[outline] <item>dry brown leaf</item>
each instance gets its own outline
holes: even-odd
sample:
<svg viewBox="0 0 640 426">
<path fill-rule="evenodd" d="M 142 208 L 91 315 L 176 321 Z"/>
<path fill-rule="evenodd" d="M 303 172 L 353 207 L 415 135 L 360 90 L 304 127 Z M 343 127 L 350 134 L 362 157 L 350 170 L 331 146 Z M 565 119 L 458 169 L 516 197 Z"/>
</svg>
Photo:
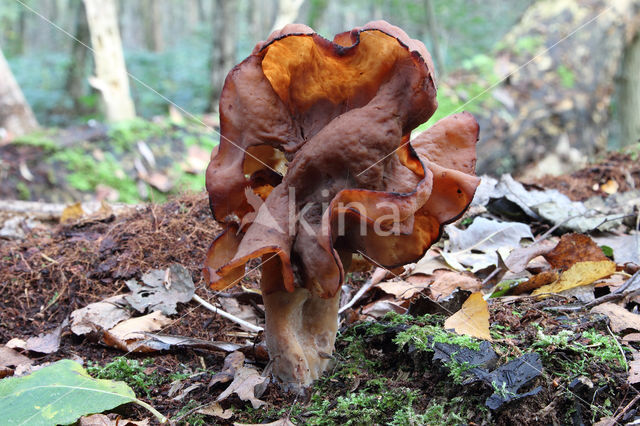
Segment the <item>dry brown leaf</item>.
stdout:
<svg viewBox="0 0 640 426">
<path fill-rule="evenodd" d="M 242 352 L 236 351 L 229 354 L 225 359 L 224 364 L 222 370 L 214 375 L 211 380 L 208 387 L 211 387 L 218 383 L 225 383 L 230 381 L 234 378 L 236 371 L 244 365 L 245 356 Z"/>
<path fill-rule="evenodd" d="M 196 145 L 192 145 L 187 149 L 187 154 L 183 168 L 187 173 L 197 174 L 202 173 L 205 171 L 210 160 L 211 155 L 210 151 L 206 150 L 201 147 Z"/>
<path fill-rule="evenodd" d="M 250 401 L 254 409 L 257 409 L 266 404 L 266 403 L 255 396 L 255 387 L 264 383 L 268 378 L 260 375 L 257 370 L 247 367 L 242 367 L 237 370 L 233 381 L 224 392 L 219 395 L 216 401 L 222 401 L 229 397 L 232 393 L 236 393 L 241 400 L 246 401 Z"/>
<path fill-rule="evenodd" d="M 447 297 L 459 288 L 466 291 L 475 292 L 480 290 L 482 285 L 481 281 L 472 275 L 466 273 L 451 271 L 438 270 L 433 273 L 435 279 L 429 287 L 433 299 L 436 300 Z"/>
<path fill-rule="evenodd" d="M 396 301 L 390 298 L 384 298 L 371 303 L 363 307 L 362 312 L 363 314 L 371 316 L 375 318 L 379 318 L 383 316 L 389 312 L 394 312 L 400 314 L 406 313 L 406 307 L 401 306 L 400 301 Z"/>
<path fill-rule="evenodd" d="M 631 384 L 635 384 L 640 383 L 640 352 L 633 352 L 633 361 L 629 362 L 629 368 L 630 366 L 629 373 L 628 382 Z"/>
<path fill-rule="evenodd" d="M 27 357 L 12 349 L 5 346 L 0 346 L 0 379 L 13 374 L 14 369 L 22 365 L 30 365 L 34 362 Z"/>
<path fill-rule="evenodd" d="M 399 299 L 411 299 L 416 294 L 421 292 L 428 287 L 432 280 L 433 279 L 425 280 L 421 280 L 424 282 L 409 282 L 409 278 L 413 277 L 408 277 L 407 281 L 388 281 L 377 284 L 375 287 L 379 288 L 386 293 L 394 296 Z"/>
<path fill-rule="evenodd" d="M 459 311 L 447 318 L 444 324 L 444 328 L 448 330 L 453 330 L 458 334 L 471 336 L 477 338 L 492 341 L 489 330 L 489 316 L 488 305 L 481 292 L 477 292 L 470 295 L 464 303 Z"/>
<path fill-rule="evenodd" d="M 525 270 L 530 261 L 536 257 L 547 253 L 552 250 L 557 245 L 548 240 L 544 240 L 538 243 L 535 243 L 527 247 L 522 247 L 514 249 L 509 255 L 504 262 L 506 267 L 511 271 L 515 273 L 519 273 Z"/>
<path fill-rule="evenodd" d="M 552 284 L 546 285 L 535 290 L 532 294 L 535 295 L 553 293 L 558 293 L 576 287 L 591 284 L 597 280 L 608 276 L 615 273 L 616 267 L 615 263 L 607 259 L 603 261 L 589 261 L 576 263 L 567 270 L 561 274 L 558 280 Z"/>
<path fill-rule="evenodd" d="M 96 414 L 82 417 L 78 420 L 78 426 L 145 426 L 149 425 L 149 420 L 136 421 L 127 419 L 123 419 L 118 415 L 110 414 L 112 415 Z"/>
<path fill-rule="evenodd" d="M 172 180 L 165 174 L 158 172 L 153 172 L 152 174 L 143 176 L 142 177 L 143 180 L 160 191 L 164 193 L 169 191 L 173 188 L 174 184 Z"/>
<path fill-rule="evenodd" d="M 121 322 L 110 330 L 105 332 L 103 336 L 104 342 L 108 345 L 118 348 L 125 351 L 138 352 L 152 352 L 156 350 L 145 346 L 142 342 L 146 339 L 145 332 L 157 331 L 170 324 L 172 320 L 164 315 L 159 311 L 155 311 L 151 313 L 140 317 L 134 318 Z"/>
<path fill-rule="evenodd" d="M 130 311 L 126 309 L 127 303 L 124 299 L 125 295 L 116 295 L 99 302 L 93 303 L 76 310 L 71 313 L 71 329 L 74 334 L 81 335 L 87 334 L 91 332 L 110 329 L 120 322 L 131 317 Z"/>
<path fill-rule="evenodd" d="M 545 285 L 551 284 L 557 280 L 559 276 L 556 271 L 544 271 L 530 278 L 526 281 L 519 283 L 516 287 L 511 290 L 511 295 L 519 295 L 526 292 L 532 291 Z"/>
<path fill-rule="evenodd" d="M 48 354 L 57 352 L 59 349 L 62 331 L 68 324 L 68 320 L 66 319 L 55 329 L 48 333 L 42 333 L 35 337 L 30 337 L 26 342 L 25 349 L 31 351 Z"/>
<path fill-rule="evenodd" d="M 81 219 L 84 215 L 84 211 L 82 207 L 81 203 L 78 202 L 67 206 L 64 208 L 60 218 L 60 223 L 64 223 L 66 222 L 73 221 Z"/>
<path fill-rule="evenodd" d="M 544 256 L 547 261 L 551 264 L 553 268 L 565 271 L 569 270 L 572 266 L 580 262 L 584 262 L 591 261 L 596 262 L 609 260 L 596 243 L 588 235 L 572 233 L 563 235 L 555 248 Z"/>
<path fill-rule="evenodd" d="M 214 401 L 210 404 L 198 410 L 197 409 L 197 413 L 206 415 L 220 418 L 225 420 L 231 418 L 233 415 L 233 411 L 230 409 L 226 409 L 228 410 L 223 409 L 219 403 Z"/>
<path fill-rule="evenodd" d="M 640 315 L 632 313 L 623 307 L 613 303 L 604 303 L 591 309 L 591 313 L 599 313 L 608 317 L 610 321 L 610 327 L 614 332 L 619 333 L 625 330 L 633 330 L 640 331 Z"/>
<path fill-rule="evenodd" d="M 623 342 L 640 342 L 640 333 L 636 333 L 630 333 L 624 336 L 622 339 Z"/>
</svg>

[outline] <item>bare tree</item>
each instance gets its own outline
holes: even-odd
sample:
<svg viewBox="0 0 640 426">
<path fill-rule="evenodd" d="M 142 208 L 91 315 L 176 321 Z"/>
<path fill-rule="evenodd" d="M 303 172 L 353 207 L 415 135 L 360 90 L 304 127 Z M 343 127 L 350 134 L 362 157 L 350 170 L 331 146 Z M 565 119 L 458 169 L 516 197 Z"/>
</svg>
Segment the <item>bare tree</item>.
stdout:
<svg viewBox="0 0 640 426">
<path fill-rule="evenodd" d="M 12 73 L 2 51 L 0 49 L 0 126 L 13 137 L 22 135 L 37 129 L 38 125 L 34 115 Z"/>
<path fill-rule="evenodd" d="M 83 109 L 80 100 L 85 94 L 85 81 L 87 70 L 87 66 L 89 59 L 89 50 L 84 46 L 90 44 L 90 37 L 85 8 L 83 2 L 77 2 L 76 7 L 74 38 L 79 41 L 75 41 L 72 45 L 71 58 L 67 71 L 67 77 L 65 85 L 67 91 L 74 103 L 74 108 L 77 110 Z"/>
<path fill-rule="evenodd" d="M 639 32 L 625 49 L 621 73 L 620 102 L 620 122 L 621 126 L 620 145 L 627 146 L 640 141 L 640 34 Z"/>
<path fill-rule="evenodd" d="M 160 0 L 146 0 L 145 11 L 149 15 L 144 19 L 145 31 L 145 39 L 147 47 L 152 51 L 157 52 L 161 52 L 164 48 L 163 28 L 161 4 Z"/>
<path fill-rule="evenodd" d="M 236 3 L 231 1 L 223 0 L 214 0 L 213 23 L 214 39 L 211 58 L 211 80 L 210 111 L 218 111 L 218 104 L 222 88 L 226 75 L 235 64 L 236 44 L 236 35 L 234 31 L 234 26 L 236 11 Z"/>
<path fill-rule="evenodd" d="M 129 83 L 124 60 L 122 45 L 117 22 L 117 16 L 115 0 L 84 0 L 94 56 L 95 66 L 95 76 L 89 78 L 90 84 L 101 92 L 105 107 L 107 121 L 117 121 L 135 118 L 135 109 L 130 93 Z"/>
<path fill-rule="evenodd" d="M 287 24 L 295 22 L 298 16 L 299 10 L 305 0 L 278 0 L 278 10 L 276 18 L 274 23 L 272 27 L 272 31 L 276 30 L 281 28 Z"/>
</svg>

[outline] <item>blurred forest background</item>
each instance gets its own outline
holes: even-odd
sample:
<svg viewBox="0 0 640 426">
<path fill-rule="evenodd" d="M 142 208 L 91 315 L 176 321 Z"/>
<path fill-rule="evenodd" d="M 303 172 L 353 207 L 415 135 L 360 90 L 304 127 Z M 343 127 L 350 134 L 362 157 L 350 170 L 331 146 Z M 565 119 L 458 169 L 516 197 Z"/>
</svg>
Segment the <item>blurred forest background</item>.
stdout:
<svg viewBox="0 0 640 426">
<path fill-rule="evenodd" d="M 610 149 L 637 149 L 640 134 L 640 0 L 353 0 L 347 2 L 332 0 L 4 0 L 0 6 L 0 198 L 63 202 L 91 198 L 133 202 L 144 199 L 160 200 L 171 192 L 202 188 L 204 167 L 217 142 L 217 101 L 225 76 L 232 66 L 249 55 L 254 45 L 287 22 L 304 22 L 326 37 L 383 18 L 425 43 L 437 66 L 439 111 L 423 129 L 441 117 L 463 109 L 475 113 L 481 124 L 478 167 L 480 173 L 498 174 L 510 172 L 520 176 L 566 173 Z"/>
</svg>

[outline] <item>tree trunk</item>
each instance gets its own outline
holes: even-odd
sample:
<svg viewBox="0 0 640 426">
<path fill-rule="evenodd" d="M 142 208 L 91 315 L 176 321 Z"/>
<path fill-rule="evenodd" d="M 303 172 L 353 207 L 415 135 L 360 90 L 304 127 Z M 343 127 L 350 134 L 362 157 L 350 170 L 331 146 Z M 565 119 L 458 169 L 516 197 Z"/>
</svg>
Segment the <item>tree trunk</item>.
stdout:
<svg viewBox="0 0 640 426">
<path fill-rule="evenodd" d="M 479 172 L 497 174 L 511 172 L 532 177 L 542 174 L 562 174 L 581 168 L 586 160 L 607 149 L 611 141 L 610 128 L 615 118 L 611 116 L 612 96 L 615 92 L 615 77 L 619 74 L 625 50 L 631 37 L 637 34 L 640 21 L 640 0 L 619 1 L 603 0 L 538 0 L 528 9 L 520 21 L 501 42 L 502 49 L 492 54 L 496 76 L 483 83 L 477 70 L 469 80 L 488 88 L 502 77 L 504 81 L 485 95 L 471 101 L 479 119 L 481 129 L 478 160 Z M 634 114 L 636 124 L 638 119 L 638 107 L 628 106 L 625 113 Z M 638 68 L 631 71 L 637 83 Z"/>
<path fill-rule="evenodd" d="M 145 9 L 146 9 L 147 16 L 144 20 L 145 28 L 145 37 L 147 48 L 154 52 L 161 52 L 164 48 L 164 42 L 162 28 L 162 13 L 160 0 L 147 0 Z"/>
<path fill-rule="evenodd" d="M 0 49 L 0 127 L 9 133 L 10 138 L 20 136 L 37 129 L 38 125 L 34 115 L 12 73 L 2 51 Z"/>
<path fill-rule="evenodd" d="M 235 64 L 236 42 L 234 28 L 236 10 L 236 6 L 235 2 L 224 0 L 214 0 L 213 23 L 214 40 L 211 58 L 211 84 L 210 111 L 217 111 L 220 96 L 223 84 L 227 74 Z"/>
<path fill-rule="evenodd" d="M 620 143 L 620 147 L 626 146 L 640 142 L 640 34 L 636 34 L 635 38 L 632 41 L 626 48 L 622 68 L 622 73 L 620 92 L 620 100 L 619 115 L 621 127 Z"/>
<path fill-rule="evenodd" d="M 294 23 L 296 20 L 301 6 L 304 0 L 278 0 L 278 10 L 276 18 L 271 30 L 272 31 L 279 29 L 290 23 Z"/>
<path fill-rule="evenodd" d="M 87 71 L 87 65 L 89 58 L 89 50 L 83 45 L 90 45 L 90 40 L 89 29 L 87 21 L 85 8 L 83 2 L 77 2 L 76 6 L 75 27 L 75 32 L 74 37 L 82 43 L 76 41 L 72 42 L 71 59 L 67 72 L 67 75 L 65 87 L 74 104 L 74 107 L 78 112 L 84 109 L 80 99 L 86 94 L 85 80 Z"/>
<path fill-rule="evenodd" d="M 425 11 L 428 30 L 431 41 L 435 64 L 440 77 L 445 71 L 445 65 L 439 40 L 439 34 L 437 26 L 434 8 L 432 0 L 424 0 Z"/>
<path fill-rule="evenodd" d="M 128 76 L 125 65 L 122 45 L 117 23 L 117 17 L 115 0 L 84 0 L 87 14 L 87 19 L 90 32 L 95 64 L 95 76 L 89 79 L 90 84 L 101 92 L 105 107 L 106 119 L 111 122 L 135 118 L 135 109 L 130 93 Z"/>
</svg>

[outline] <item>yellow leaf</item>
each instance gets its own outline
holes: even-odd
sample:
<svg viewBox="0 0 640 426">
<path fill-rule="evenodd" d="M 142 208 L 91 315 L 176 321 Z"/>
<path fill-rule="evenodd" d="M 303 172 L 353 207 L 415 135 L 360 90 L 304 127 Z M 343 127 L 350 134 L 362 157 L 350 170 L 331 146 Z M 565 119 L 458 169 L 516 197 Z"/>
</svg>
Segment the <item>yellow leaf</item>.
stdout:
<svg viewBox="0 0 640 426">
<path fill-rule="evenodd" d="M 83 217 L 84 213 L 81 203 L 77 203 L 66 206 L 63 211 L 60 218 L 60 223 L 63 223 L 80 219 Z"/>
<path fill-rule="evenodd" d="M 446 320 L 443 327 L 448 330 L 452 329 L 458 334 L 471 336 L 477 338 L 492 341 L 489 330 L 489 316 L 488 305 L 481 292 L 477 292 L 470 295 L 464 303 L 459 311 L 455 313 Z"/>
<path fill-rule="evenodd" d="M 590 284 L 600 279 L 608 276 L 612 274 L 616 271 L 616 267 L 615 263 L 609 260 L 595 261 L 580 262 L 573 265 L 566 271 L 561 274 L 558 280 L 553 283 L 543 286 L 535 290 L 532 295 L 552 293 L 558 293 L 573 288 Z"/>
</svg>

